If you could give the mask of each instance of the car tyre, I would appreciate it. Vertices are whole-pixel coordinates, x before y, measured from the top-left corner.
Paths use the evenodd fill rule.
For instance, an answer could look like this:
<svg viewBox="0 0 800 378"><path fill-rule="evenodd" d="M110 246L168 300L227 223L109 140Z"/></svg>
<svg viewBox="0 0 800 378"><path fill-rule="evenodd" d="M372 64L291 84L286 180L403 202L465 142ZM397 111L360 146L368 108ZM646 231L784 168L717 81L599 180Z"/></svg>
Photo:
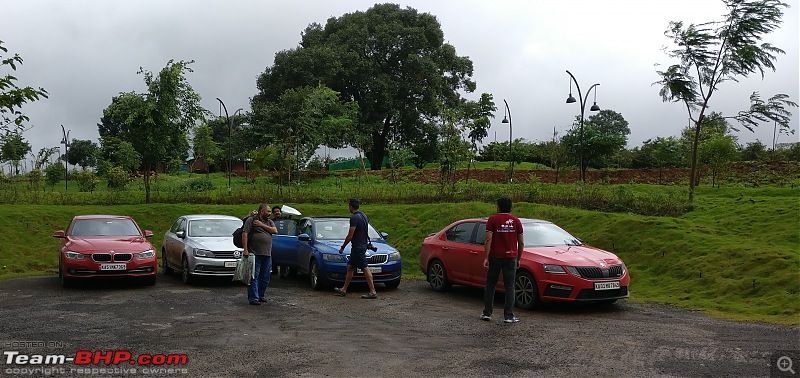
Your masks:
<svg viewBox="0 0 800 378"><path fill-rule="evenodd" d="M398 279L394 281L389 281L384 283L387 289L397 289L399 286L402 280Z"/></svg>
<svg viewBox="0 0 800 378"><path fill-rule="evenodd" d="M146 286L155 286L157 281L157 276L155 273L154 275L147 277L146 276L143 280L143 284Z"/></svg>
<svg viewBox="0 0 800 378"><path fill-rule="evenodd" d="M281 279L293 278L297 275L297 270L294 268L290 267L280 266L279 275Z"/></svg>
<svg viewBox="0 0 800 378"><path fill-rule="evenodd" d="M194 282L194 278L189 269L188 262L188 260L185 255L182 260L182 268L181 277L182 281L186 284L191 284Z"/></svg>
<svg viewBox="0 0 800 378"><path fill-rule="evenodd" d="M311 287L315 290L321 290L325 288L325 284L320 276L319 268L318 264L316 260L312 260L310 264L309 272Z"/></svg>
<svg viewBox="0 0 800 378"><path fill-rule="evenodd" d="M530 310L536 307L540 302L538 287L532 274L526 271L519 271L516 276L515 281L515 303L517 307L526 310Z"/></svg>
<svg viewBox="0 0 800 378"><path fill-rule="evenodd" d="M441 292L449 290L451 284L447 277L447 274L445 268L440 260L434 260L430 265L427 272L427 280L434 291Z"/></svg>
<svg viewBox="0 0 800 378"><path fill-rule="evenodd" d="M59 277L62 288L66 288L74 286L74 280L64 275L62 268L62 263L60 259L59 260Z"/></svg>
<svg viewBox="0 0 800 378"><path fill-rule="evenodd" d="M169 266L167 262L166 253L164 249L163 248L161 252L163 273L166 275L170 275L174 273L174 269Z"/></svg>

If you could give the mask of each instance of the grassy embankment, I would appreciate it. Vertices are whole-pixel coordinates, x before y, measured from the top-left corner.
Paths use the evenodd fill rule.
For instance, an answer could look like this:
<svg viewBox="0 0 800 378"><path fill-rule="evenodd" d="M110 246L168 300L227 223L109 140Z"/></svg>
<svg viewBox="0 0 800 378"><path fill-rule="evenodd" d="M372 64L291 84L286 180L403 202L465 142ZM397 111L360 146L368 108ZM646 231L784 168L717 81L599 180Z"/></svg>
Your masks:
<svg viewBox="0 0 800 378"><path fill-rule="evenodd" d="M622 257L628 266L632 277L631 300L637 302L653 302L673 304L723 318L793 324L800 322L800 188L721 188L699 187L693 210L679 217L660 217L618 213L608 213L528 203L516 203L514 211L518 216L551 219L592 245L613 251ZM50 237L54 230L64 229L74 214L103 213L132 215L143 228L156 232L152 242L160 249L164 232L177 216L188 213L216 213L241 215L255 206L251 205L155 204L151 205L83 206L1 205L0 230L4 240L0 245L0 279L36 275L54 275L57 267L56 240ZM389 241L401 250L403 257L406 277L422 277L417 260L421 242L424 237L457 219L485 216L494 212L492 203L468 202L419 205L365 205L364 209L377 229L390 233ZM345 204L292 204L307 215L347 215ZM651 186L635 189L658 190Z"/></svg>

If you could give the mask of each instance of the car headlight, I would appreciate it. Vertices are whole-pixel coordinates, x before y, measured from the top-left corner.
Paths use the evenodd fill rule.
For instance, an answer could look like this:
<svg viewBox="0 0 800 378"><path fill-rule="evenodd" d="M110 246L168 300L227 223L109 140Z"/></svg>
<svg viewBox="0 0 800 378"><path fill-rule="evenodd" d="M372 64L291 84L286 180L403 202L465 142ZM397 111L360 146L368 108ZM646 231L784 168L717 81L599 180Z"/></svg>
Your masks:
<svg viewBox="0 0 800 378"><path fill-rule="evenodd" d="M344 255L336 254L323 254L322 256L323 260L331 262L345 262L345 258Z"/></svg>
<svg viewBox="0 0 800 378"><path fill-rule="evenodd" d="M567 270L573 275L579 277L581 277L580 273L578 271L575 267L571 266L567 266Z"/></svg>
<svg viewBox="0 0 800 378"><path fill-rule="evenodd" d="M65 254L66 257L70 259L74 259L81 260L87 257L86 256L85 254L69 251L66 251Z"/></svg>
<svg viewBox="0 0 800 378"><path fill-rule="evenodd" d="M195 249L194 251L194 255L198 257L207 257L211 258L215 257L214 253L208 250L202 249Z"/></svg>
<svg viewBox="0 0 800 378"><path fill-rule="evenodd" d="M137 254L137 257L141 259L153 258L155 255L155 251L151 249Z"/></svg>
<svg viewBox="0 0 800 378"><path fill-rule="evenodd" d="M544 270L546 273L557 274L566 274L566 272L561 266L557 265L552 265L547 264L543 265Z"/></svg>
<svg viewBox="0 0 800 378"><path fill-rule="evenodd" d="M390 253L388 259L390 261L399 261L401 260L401 256L399 252L392 252L394 253Z"/></svg>

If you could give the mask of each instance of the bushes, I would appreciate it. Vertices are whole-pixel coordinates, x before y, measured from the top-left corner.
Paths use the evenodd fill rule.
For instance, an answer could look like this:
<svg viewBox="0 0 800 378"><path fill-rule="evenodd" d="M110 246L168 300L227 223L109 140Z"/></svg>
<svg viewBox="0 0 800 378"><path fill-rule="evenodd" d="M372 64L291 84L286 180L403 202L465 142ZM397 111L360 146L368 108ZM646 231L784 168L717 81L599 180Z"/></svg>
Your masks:
<svg viewBox="0 0 800 378"><path fill-rule="evenodd" d="M179 186L178 189L179 191L190 192L202 192L209 191L215 189L215 186L213 182L206 178L196 178L188 181Z"/></svg>
<svg viewBox="0 0 800 378"><path fill-rule="evenodd" d="M66 169L62 164L57 163L53 164L50 164L45 168L44 173L45 177L45 181L47 185L54 186L61 181L65 179Z"/></svg>
<svg viewBox="0 0 800 378"><path fill-rule="evenodd" d="M97 180L95 175L92 171L84 170L79 172L74 170L72 175L77 182L78 186L80 192L95 192L97 185Z"/></svg>
<svg viewBox="0 0 800 378"><path fill-rule="evenodd" d="M123 190L130 183L131 179L130 174L122 168L117 166L113 166L115 167L108 168L105 175L107 179L107 184L108 188L115 190Z"/></svg>

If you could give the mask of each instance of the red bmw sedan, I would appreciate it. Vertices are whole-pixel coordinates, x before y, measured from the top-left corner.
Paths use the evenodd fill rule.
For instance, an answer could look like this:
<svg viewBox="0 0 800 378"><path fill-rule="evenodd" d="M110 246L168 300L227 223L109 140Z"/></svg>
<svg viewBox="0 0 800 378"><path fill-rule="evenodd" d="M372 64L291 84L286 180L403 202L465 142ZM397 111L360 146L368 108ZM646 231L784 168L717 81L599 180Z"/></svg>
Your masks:
<svg viewBox="0 0 800 378"><path fill-rule="evenodd" d="M142 231L133 219L127 216L105 215L80 215L74 217L66 231L60 230L54 232L53 237L61 239L59 245L59 275L63 287L68 286L77 280L99 277L133 277L140 278L148 285L156 285L157 263L155 249L147 239L154 234L148 230Z"/></svg>
<svg viewBox="0 0 800 378"><path fill-rule="evenodd" d="M591 301L609 303L628 297L628 289L630 277L623 261L613 253L589 246L560 227L548 221L533 219L521 219L525 246L515 280L516 307L531 309L541 302L562 302ZM435 291L446 291L453 283L483 288L486 280L486 268L482 265L485 257L484 247L486 219L463 219L455 222L426 238L422 245L420 255L420 266L430 285ZM503 291L502 276L498 283L499 290Z"/></svg>

